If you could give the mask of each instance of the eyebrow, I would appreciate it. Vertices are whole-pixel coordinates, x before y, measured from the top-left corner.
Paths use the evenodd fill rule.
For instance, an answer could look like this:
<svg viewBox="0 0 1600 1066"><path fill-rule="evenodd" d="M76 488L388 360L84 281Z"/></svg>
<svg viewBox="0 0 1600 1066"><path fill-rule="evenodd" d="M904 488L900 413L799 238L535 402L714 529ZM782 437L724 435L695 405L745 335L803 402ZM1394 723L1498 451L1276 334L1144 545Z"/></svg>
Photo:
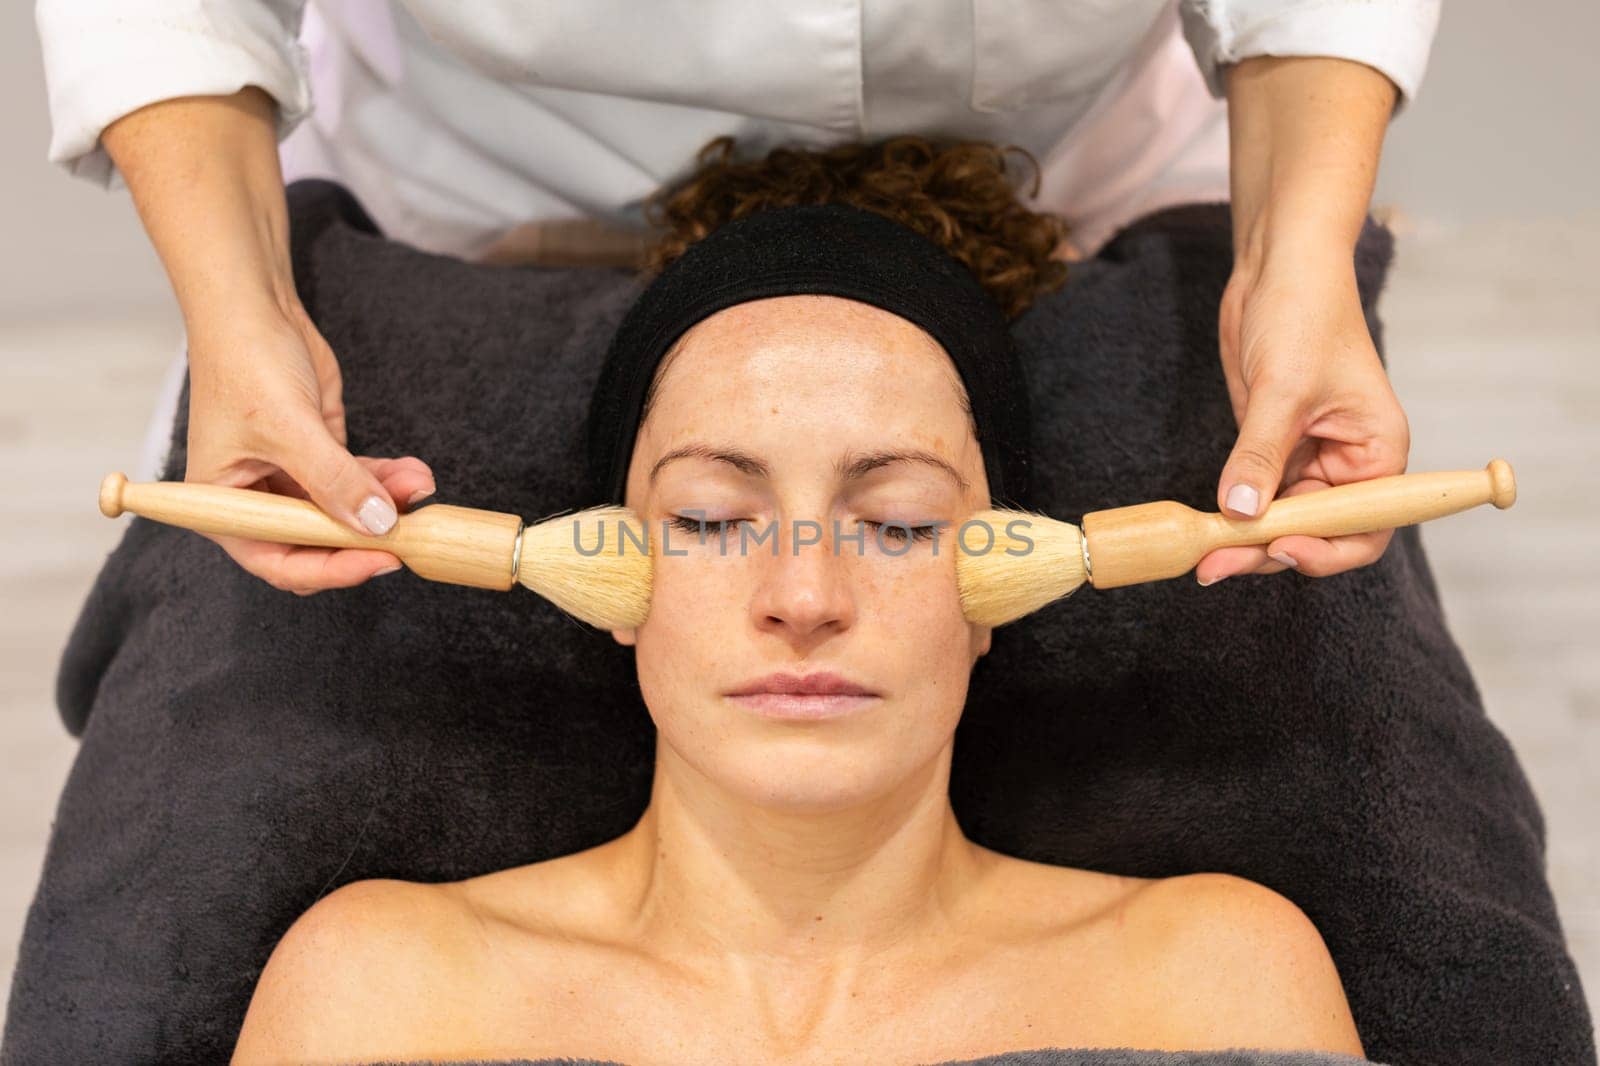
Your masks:
<svg viewBox="0 0 1600 1066"><path fill-rule="evenodd" d="M919 449L901 449L858 453L846 453L834 463L835 474L843 481L856 480L877 469L899 462L907 462L925 465L943 472L965 493L970 487L966 478L949 462L935 453ZM696 458L725 463L750 476L770 479L771 471L769 465L760 459L736 449L695 442L668 451L655 462L649 473L649 481L653 485L660 470L675 459Z"/></svg>

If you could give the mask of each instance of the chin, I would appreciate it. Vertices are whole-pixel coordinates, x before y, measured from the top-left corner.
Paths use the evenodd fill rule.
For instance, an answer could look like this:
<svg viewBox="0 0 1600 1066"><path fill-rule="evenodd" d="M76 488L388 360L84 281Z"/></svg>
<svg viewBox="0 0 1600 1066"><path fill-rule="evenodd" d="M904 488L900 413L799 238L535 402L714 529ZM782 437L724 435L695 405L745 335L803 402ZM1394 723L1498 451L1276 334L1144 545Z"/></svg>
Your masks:
<svg viewBox="0 0 1600 1066"><path fill-rule="evenodd" d="M854 743L844 737L794 732L788 735L771 735L758 739L746 735L729 738L714 751L702 751L694 761L707 777L756 806L796 813L821 813L848 808L876 798L894 787L897 773L904 772L903 754L888 751L881 737L869 744L858 734Z"/></svg>

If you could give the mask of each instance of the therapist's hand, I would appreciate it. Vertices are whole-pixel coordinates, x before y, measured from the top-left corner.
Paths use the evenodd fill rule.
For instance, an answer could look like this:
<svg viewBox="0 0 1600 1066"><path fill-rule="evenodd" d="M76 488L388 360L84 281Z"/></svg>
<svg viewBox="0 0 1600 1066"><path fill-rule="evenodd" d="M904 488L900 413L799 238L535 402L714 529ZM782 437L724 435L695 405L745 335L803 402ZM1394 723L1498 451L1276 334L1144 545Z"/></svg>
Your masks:
<svg viewBox="0 0 1600 1066"><path fill-rule="evenodd" d="M257 489L304 498L358 532L380 534L391 528L399 511L434 489L432 473L420 459L354 456L347 450L346 419L338 361L297 298L290 261L287 211L275 135L275 101L260 88L250 86L230 95L163 99L122 117L104 129L100 139L125 179L149 236L162 260L185 320L190 386L187 481ZM211 535L242 568L281 589L303 594L357 584L400 565L388 551L302 547Z"/></svg>
<svg viewBox="0 0 1600 1066"><path fill-rule="evenodd" d="M1360 305L1352 259L1343 253L1319 258L1307 254L1283 272L1237 269L1226 288L1218 319L1223 371L1240 434L1220 477L1218 509L1237 518L1259 515L1274 498L1405 472L1410 444L1409 424L1377 354ZM1382 555L1393 535L1393 529L1327 539L1304 536L1283 536L1264 546L1221 548L1205 555L1196 568L1196 579L1204 585L1240 573L1275 573L1291 567L1309 576L1327 576L1372 563Z"/></svg>
<svg viewBox="0 0 1600 1066"><path fill-rule="evenodd" d="M192 326L189 341L190 386L187 481L258 489L310 500L357 531L379 535L391 529L398 513L435 491L433 473L420 459L353 456L348 452L340 370L333 351L295 300L286 308L266 307L247 314L236 310L214 326ZM398 557L383 551L293 546L226 536L211 536L240 566L278 588L304 595L323 589L352 586L400 567Z"/></svg>
<svg viewBox="0 0 1600 1066"><path fill-rule="evenodd" d="M1331 57L1262 55L1235 62L1226 73L1235 264L1218 311L1222 368L1240 434L1220 476L1216 502L1223 513L1242 518L1258 515L1276 498L1405 471L1410 443L1409 426L1368 333L1357 290L1353 259L1373 189L1381 146L1399 91L1386 75L1361 63ZM1309 576L1325 577L1375 562L1392 539L1393 529L1328 539L1286 535L1264 546L1217 549L1201 559L1194 572L1201 585L1242 573L1273 573L1292 567Z"/></svg>

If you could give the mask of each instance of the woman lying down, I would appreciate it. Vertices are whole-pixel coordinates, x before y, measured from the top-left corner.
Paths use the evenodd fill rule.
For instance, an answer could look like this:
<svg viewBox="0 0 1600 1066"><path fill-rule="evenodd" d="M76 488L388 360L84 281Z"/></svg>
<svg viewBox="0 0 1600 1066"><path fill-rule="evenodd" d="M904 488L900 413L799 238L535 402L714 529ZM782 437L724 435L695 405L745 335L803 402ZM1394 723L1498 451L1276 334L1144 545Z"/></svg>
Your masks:
<svg viewBox="0 0 1600 1066"><path fill-rule="evenodd" d="M625 501L660 538L651 613L643 626L611 635L635 650L639 686L658 733L651 801L630 832L587 851L448 884L357 881L318 901L279 942L253 993L234 1063L590 1058L625 1063L930 1063L1029 1049L1271 1049L1363 1053L1336 970L1316 929L1294 903L1258 884L1214 872L1150 880L1018 860L967 840L947 797L953 740L975 661L990 648L991 632L962 618L950 530L991 503L1025 502L1028 405L1005 321L1066 269L1051 258L1061 227L1017 204L998 151L901 142L891 147L778 154L758 163L710 162L668 201L668 264L632 308L615 339L594 396L588 436L596 501ZM1044 1050L1031 1063L1079 1061Z"/></svg>

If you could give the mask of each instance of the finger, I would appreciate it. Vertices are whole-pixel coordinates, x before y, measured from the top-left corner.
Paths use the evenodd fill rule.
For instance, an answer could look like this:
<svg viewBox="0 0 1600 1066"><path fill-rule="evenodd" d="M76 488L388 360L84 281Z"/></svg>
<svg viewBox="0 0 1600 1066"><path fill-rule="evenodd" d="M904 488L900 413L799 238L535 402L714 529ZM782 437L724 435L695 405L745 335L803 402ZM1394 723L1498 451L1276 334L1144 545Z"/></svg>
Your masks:
<svg viewBox="0 0 1600 1066"><path fill-rule="evenodd" d="M1314 479L1319 468L1317 463L1324 441L1312 435L1302 435L1291 449L1286 458L1280 483L1287 486L1278 493L1278 498L1294 494L1292 487L1310 478ZM1311 434L1309 427L1304 434ZM1318 481L1319 486L1327 483Z"/></svg>
<svg viewBox="0 0 1600 1066"><path fill-rule="evenodd" d="M419 459L412 457L400 459L385 459L357 456L357 460L375 475L394 501L403 501L402 508L407 504L418 502L435 491L434 479L427 466ZM282 471L272 471L259 484L271 493L302 499L310 499L304 488Z"/></svg>
<svg viewBox="0 0 1600 1066"><path fill-rule="evenodd" d="M184 481L190 483L202 483L237 488L258 488L278 470L273 464L251 459L237 459L219 468L197 461L192 450L184 471Z"/></svg>
<svg viewBox="0 0 1600 1066"><path fill-rule="evenodd" d="M1332 483L1339 484L1404 473L1407 467L1410 443L1409 421L1394 394L1385 387L1383 391L1363 399L1369 408L1360 412L1355 425L1338 425L1337 415L1330 415L1325 434L1318 434L1319 424L1308 427L1308 435L1325 435L1337 443L1322 449L1319 456L1320 474Z"/></svg>
<svg viewBox="0 0 1600 1066"><path fill-rule="evenodd" d="M1284 557L1273 559L1271 552L1279 550L1269 545L1250 545L1216 549L1204 556L1195 568L1197 581L1204 585L1212 584L1226 577L1249 573L1270 574L1294 568ZM1280 499L1328 488L1327 483L1307 478L1290 485L1279 495Z"/></svg>
<svg viewBox="0 0 1600 1066"><path fill-rule="evenodd" d="M1283 563L1270 558L1265 548L1258 546L1242 546L1217 549L1203 557L1194 569L1197 582L1203 586L1214 584L1226 578L1246 574L1268 574L1277 573L1289 568Z"/></svg>
<svg viewBox="0 0 1600 1066"><path fill-rule="evenodd" d="M1332 487L1330 483L1319 478L1313 477L1303 477L1284 488L1278 498L1285 498L1322 490Z"/></svg>
<svg viewBox="0 0 1600 1066"><path fill-rule="evenodd" d="M399 514L393 499L377 476L334 439L321 421L313 417L298 419L279 440L279 454L273 457L279 466L306 491L309 497L320 509L359 532L370 535L383 535L391 530Z"/></svg>
<svg viewBox="0 0 1600 1066"><path fill-rule="evenodd" d="M1299 535L1285 535L1262 547L1269 558L1309 576L1328 576L1375 562L1385 550L1394 530L1389 530L1334 538L1321 538ZM1308 476L1286 488L1279 498L1295 496L1332 487L1328 482Z"/></svg>
<svg viewBox="0 0 1600 1066"><path fill-rule="evenodd" d="M1407 455L1394 444L1377 440L1354 444L1345 442L1316 438L1319 446L1316 456L1297 471L1297 476L1312 478L1330 486L1344 484L1404 473L1407 465Z"/></svg>
<svg viewBox="0 0 1600 1066"><path fill-rule="evenodd" d="M1237 546L1217 549L1205 555L1196 566L1194 571L1197 582L1202 585L1211 585L1228 577L1251 571L1267 560L1264 549L1254 546Z"/></svg>
<svg viewBox="0 0 1600 1066"><path fill-rule="evenodd" d="M304 594L326 589L350 587L361 584L373 577L400 568L400 560L391 553L364 549L334 549L287 545L245 538L212 535L212 539L243 569L278 589Z"/></svg>
<svg viewBox="0 0 1600 1066"><path fill-rule="evenodd" d="M1287 536L1278 538L1266 547L1270 554L1279 558L1293 560L1296 570L1309 576L1324 577L1369 565L1381 557L1392 540L1394 529L1324 539L1305 536Z"/></svg>
<svg viewBox="0 0 1600 1066"><path fill-rule="evenodd" d="M261 483L265 490L277 494L300 499L310 499L305 490L286 474L281 471L274 471L263 479Z"/></svg>
<svg viewBox="0 0 1600 1066"><path fill-rule="evenodd" d="M346 410L343 401L343 383L336 356L318 330L307 320L306 325L310 335L306 337L306 348L312 359L312 365L318 381L318 395L323 421L330 434L343 447L348 447Z"/></svg>
<svg viewBox="0 0 1600 1066"><path fill-rule="evenodd" d="M1225 286L1218 313L1218 330L1219 352L1236 419L1240 417L1245 407L1242 382L1236 382L1236 375L1229 373L1229 368L1238 366L1238 350L1244 303L1247 288L1242 275L1234 275Z"/></svg>
<svg viewBox="0 0 1600 1066"><path fill-rule="evenodd" d="M428 465L416 457L407 457L395 459L377 459L358 455L357 460L378 478L392 499L397 501L403 510L433 494L436 490L435 479Z"/></svg>
<svg viewBox="0 0 1600 1066"><path fill-rule="evenodd" d="M1218 489L1219 509L1238 518L1256 517L1275 496L1282 481L1287 458L1301 437L1299 399L1280 387L1262 385L1252 391L1237 441L1224 467Z"/></svg>

